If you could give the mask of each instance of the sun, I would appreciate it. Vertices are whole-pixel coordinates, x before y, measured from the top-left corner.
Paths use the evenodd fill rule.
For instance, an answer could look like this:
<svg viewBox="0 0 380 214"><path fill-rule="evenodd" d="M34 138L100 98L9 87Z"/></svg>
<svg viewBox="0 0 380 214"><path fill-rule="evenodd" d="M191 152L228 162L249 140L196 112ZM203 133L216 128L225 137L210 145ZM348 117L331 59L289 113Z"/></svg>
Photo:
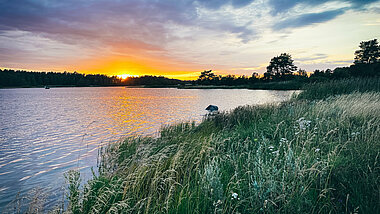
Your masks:
<svg viewBox="0 0 380 214"><path fill-rule="evenodd" d="M138 77L138 75L124 74L120 74L122 75L118 75L116 76L122 79L126 79L130 77Z"/></svg>

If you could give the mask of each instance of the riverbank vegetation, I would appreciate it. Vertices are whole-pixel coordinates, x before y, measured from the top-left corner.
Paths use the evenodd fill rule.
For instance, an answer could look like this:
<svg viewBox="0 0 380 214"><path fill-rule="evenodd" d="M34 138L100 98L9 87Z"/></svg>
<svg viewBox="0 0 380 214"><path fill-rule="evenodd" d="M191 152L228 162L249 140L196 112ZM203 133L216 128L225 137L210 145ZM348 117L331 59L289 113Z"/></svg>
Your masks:
<svg viewBox="0 0 380 214"><path fill-rule="evenodd" d="M144 137L129 138L104 148L100 154L101 160L98 173L81 188L79 184L80 177L78 172L72 171L66 175L69 182L69 211L75 213L374 213L380 209L380 169L379 165L380 145L380 101L379 78L367 79L344 80L311 85L292 100L284 103L259 106L242 106L228 112L206 117L201 124L184 123L163 127L158 138ZM347 90L348 84L352 89Z"/></svg>

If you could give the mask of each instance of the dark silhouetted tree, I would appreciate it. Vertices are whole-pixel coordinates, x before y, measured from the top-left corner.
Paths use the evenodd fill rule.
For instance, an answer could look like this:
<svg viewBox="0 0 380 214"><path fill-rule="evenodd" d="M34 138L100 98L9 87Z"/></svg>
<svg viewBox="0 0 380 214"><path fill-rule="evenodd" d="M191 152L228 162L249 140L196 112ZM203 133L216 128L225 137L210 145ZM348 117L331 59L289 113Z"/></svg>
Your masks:
<svg viewBox="0 0 380 214"><path fill-rule="evenodd" d="M302 69L299 69L297 72L297 73L299 76L303 76L306 77L307 75L307 74L306 70Z"/></svg>
<svg viewBox="0 0 380 214"><path fill-rule="evenodd" d="M259 74L257 72L253 72L251 76L251 78L258 79L259 78Z"/></svg>
<svg viewBox="0 0 380 214"><path fill-rule="evenodd" d="M274 75L270 72L265 72L263 75L262 80L264 81L268 81L272 79L273 79Z"/></svg>
<svg viewBox="0 0 380 214"><path fill-rule="evenodd" d="M355 51L355 55L354 64L367 64L380 62L380 47L378 44L377 38L372 40L366 41L362 41L359 46L360 48L359 50Z"/></svg>
<svg viewBox="0 0 380 214"><path fill-rule="evenodd" d="M249 79L251 83L255 83L259 81L259 77L260 78L258 73L257 72L253 72L250 78Z"/></svg>
<svg viewBox="0 0 380 214"><path fill-rule="evenodd" d="M197 82L200 83L207 84L211 84L215 78L219 77L215 75L212 71L213 70L206 70L200 73L202 74L198 77Z"/></svg>
<svg viewBox="0 0 380 214"><path fill-rule="evenodd" d="M223 76L221 79L222 85L234 85L234 84L236 77L233 75L225 75L227 76Z"/></svg>
<svg viewBox="0 0 380 214"><path fill-rule="evenodd" d="M270 75L275 75L273 76L279 77L287 75L292 74L292 72L297 70L297 68L293 63L294 60L292 59L290 54L287 53L283 53L279 56L273 57L270 62L269 66L267 66L267 76Z"/></svg>
<svg viewBox="0 0 380 214"><path fill-rule="evenodd" d="M202 74L199 76L199 79L203 80L204 79L210 80L214 78L215 76L215 74L211 71L213 70L206 70L200 73Z"/></svg>

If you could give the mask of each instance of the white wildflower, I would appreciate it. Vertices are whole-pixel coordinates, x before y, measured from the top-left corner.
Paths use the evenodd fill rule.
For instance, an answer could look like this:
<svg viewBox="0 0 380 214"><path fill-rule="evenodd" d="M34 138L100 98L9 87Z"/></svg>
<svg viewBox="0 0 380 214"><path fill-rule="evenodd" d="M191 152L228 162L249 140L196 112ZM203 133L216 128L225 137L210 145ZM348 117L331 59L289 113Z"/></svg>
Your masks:
<svg viewBox="0 0 380 214"><path fill-rule="evenodd" d="M309 120L307 120L303 117L302 117L297 120L295 121L299 124L296 124L299 126L295 126L295 128L301 130L306 130L309 126L310 128L311 121Z"/></svg>
<svg viewBox="0 0 380 214"><path fill-rule="evenodd" d="M232 195L231 199L235 199L240 200L240 198L239 198L237 193L232 193L231 197Z"/></svg>
<svg viewBox="0 0 380 214"><path fill-rule="evenodd" d="M285 138L281 138L279 144L281 147L283 143L288 143L288 140Z"/></svg>
<svg viewBox="0 0 380 214"><path fill-rule="evenodd" d="M360 132L353 132L350 134L354 137L358 136L359 134L360 136Z"/></svg>
<svg viewBox="0 0 380 214"><path fill-rule="evenodd" d="M213 202L213 205L216 207L220 206L223 202L219 199L220 200L218 200L215 202Z"/></svg>

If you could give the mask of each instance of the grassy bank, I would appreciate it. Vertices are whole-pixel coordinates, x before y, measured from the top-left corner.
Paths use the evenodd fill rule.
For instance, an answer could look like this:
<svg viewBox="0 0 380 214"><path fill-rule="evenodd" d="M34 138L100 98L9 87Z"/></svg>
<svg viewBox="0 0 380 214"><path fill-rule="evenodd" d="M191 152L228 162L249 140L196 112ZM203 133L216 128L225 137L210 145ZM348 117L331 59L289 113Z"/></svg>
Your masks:
<svg viewBox="0 0 380 214"><path fill-rule="evenodd" d="M259 83L254 84L249 87L249 89L255 89L272 90L298 90L302 88L306 83L305 82L295 81L281 81L277 82Z"/></svg>
<svg viewBox="0 0 380 214"><path fill-rule="evenodd" d="M335 80L310 84L308 84L303 87L304 92L299 95L297 99L305 99L310 100L323 99L332 96L340 95L345 94L349 94L355 92L372 92L370 91L380 92L380 78L353 78L351 79Z"/></svg>
<svg viewBox="0 0 380 214"><path fill-rule="evenodd" d="M180 85L176 88L183 89L251 89L272 90L297 90L302 88L305 83L304 82L290 81L280 81L278 82L259 83L255 83L247 85L235 85L231 86L225 85Z"/></svg>
<svg viewBox="0 0 380 214"><path fill-rule="evenodd" d="M205 119L201 124L183 123L162 128L160 137L156 138L143 137L126 139L122 142L110 145L101 152L100 173L91 180L83 187L79 187L79 172L72 171L67 174L67 179L70 183L69 210L75 213L329 213L374 213L380 209L380 169L379 165L380 143L380 94L377 88L378 80L357 80L349 82L338 82L310 86L297 99L277 105L253 106L239 107L228 113L222 113ZM346 91L347 86L357 88L358 92ZM372 89L363 90L367 86Z"/></svg>

